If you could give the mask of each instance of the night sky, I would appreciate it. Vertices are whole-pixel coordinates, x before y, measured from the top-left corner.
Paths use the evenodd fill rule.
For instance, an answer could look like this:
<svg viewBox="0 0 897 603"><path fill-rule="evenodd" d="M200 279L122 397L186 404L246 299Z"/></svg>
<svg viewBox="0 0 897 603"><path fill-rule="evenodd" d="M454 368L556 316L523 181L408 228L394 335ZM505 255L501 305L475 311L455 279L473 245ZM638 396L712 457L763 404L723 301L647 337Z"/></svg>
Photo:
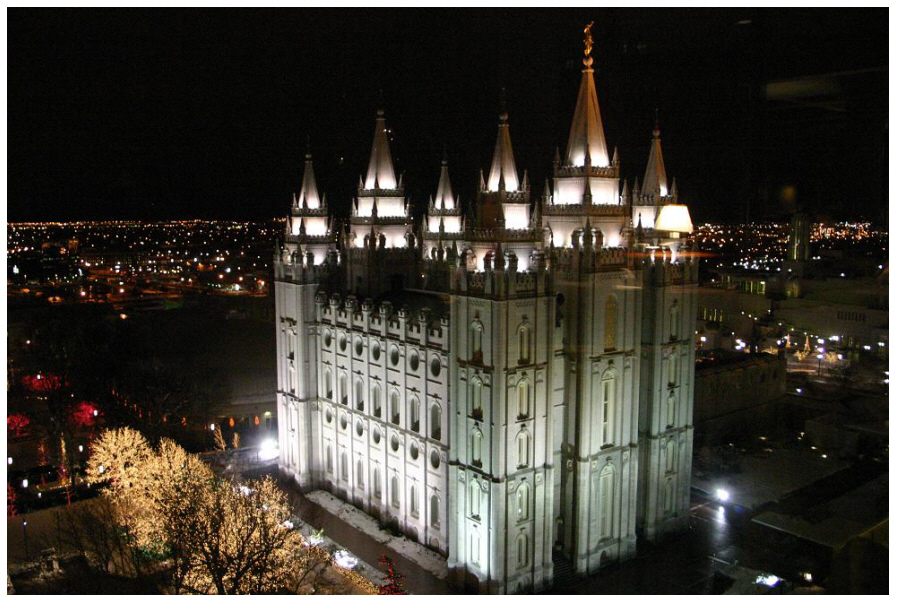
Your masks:
<svg viewBox="0 0 897 603"><path fill-rule="evenodd" d="M528 169L533 191L539 193L551 170L555 147L565 147L580 77L582 26L594 19L596 84L609 147L619 146L625 178L643 176L656 107L659 112L668 175L677 177L681 199L690 205L694 222L784 218L796 203L820 217L885 219L887 186L888 10L660 10L446 11L272 10L267 11L55 10L8 10L8 220L219 218L264 219L287 214L291 192L299 187L307 138L315 157L318 182L336 213L345 215L370 151L376 108L382 103L392 132L397 171L404 171L407 193L420 209L435 190L444 145L447 150L454 189L467 201L473 197L480 169L488 170L495 139L501 89L505 87L517 168Z"/></svg>

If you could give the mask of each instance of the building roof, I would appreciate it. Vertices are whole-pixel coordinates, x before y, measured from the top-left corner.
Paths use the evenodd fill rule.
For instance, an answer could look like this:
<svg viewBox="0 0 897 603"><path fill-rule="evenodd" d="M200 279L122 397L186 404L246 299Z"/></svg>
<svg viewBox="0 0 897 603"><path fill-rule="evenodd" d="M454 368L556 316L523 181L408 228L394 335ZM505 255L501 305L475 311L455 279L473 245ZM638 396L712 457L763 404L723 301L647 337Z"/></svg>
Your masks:
<svg viewBox="0 0 897 603"><path fill-rule="evenodd" d="M641 189L642 193L648 195L667 196L669 191L662 151L659 125L655 124L651 146L646 170Z"/></svg>
<svg viewBox="0 0 897 603"><path fill-rule="evenodd" d="M321 205L320 198L316 183L311 154L307 153L305 157L305 162L304 173L301 187L299 193L296 198L296 204L299 208L305 205L310 209L318 209Z"/></svg>
<svg viewBox="0 0 897 603"><path fill-rule="evenodd" d="M453 194L449 177L447 159L443 158L442 163L439 182L437 187L436 196L434 202L437 209L455 209L455 199Z"/></svg>
<svg viewBox="0 0 897 603"><path fill-rule="evenodd" d="M519 187L519 182L510 138L507 112L502 111L499 118L498 134L492 163L487 184L489 191L497 191L501 188L507 191L517 191Z"/></svg>
<svg viewBox="0 0 897 603"><path fill-rule="evenodd" d="M609 165L609 159L593 75L594 71L591 67L591 57L586 57L575 111L569 137L565 165L585 166L587 154L590 166L605 167Z"/></svg>

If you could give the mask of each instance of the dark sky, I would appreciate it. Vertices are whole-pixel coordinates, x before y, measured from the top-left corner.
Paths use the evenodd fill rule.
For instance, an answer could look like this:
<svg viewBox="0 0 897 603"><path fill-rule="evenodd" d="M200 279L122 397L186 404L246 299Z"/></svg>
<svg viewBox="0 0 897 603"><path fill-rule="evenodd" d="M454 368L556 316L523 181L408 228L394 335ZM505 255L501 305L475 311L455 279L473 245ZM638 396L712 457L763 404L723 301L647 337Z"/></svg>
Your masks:
<svg viewBox="0 0 897 603"><path fill-rule="evenodd" d="M550 174L555 146L565 146L580 75L581 27L594 19L596 82L608 144L620 148L625 178L642 177L656 108L660 116L668 175L677 176L681 198L690 205L694 221L781 218L795 201L820 216L881 218L886 205L888 10L674 10L606 9L537 11L409 10L398 11L276 10L261 11L63 10L8 10L8 221L103 218L268 218L287 213L290 192L298 188L307 136L311 140L320 184L337 213L345 213L369 153L375 112L381 97L391 127L397 168L404 172L408 193L419 207L435 189L443 146L447 146L454 188L470 200L482 169L487 170L495 140L500 91L505 86L518 169L527 168L535 192ZM797 196L780 195L786 185L793 186Z"/></svg>

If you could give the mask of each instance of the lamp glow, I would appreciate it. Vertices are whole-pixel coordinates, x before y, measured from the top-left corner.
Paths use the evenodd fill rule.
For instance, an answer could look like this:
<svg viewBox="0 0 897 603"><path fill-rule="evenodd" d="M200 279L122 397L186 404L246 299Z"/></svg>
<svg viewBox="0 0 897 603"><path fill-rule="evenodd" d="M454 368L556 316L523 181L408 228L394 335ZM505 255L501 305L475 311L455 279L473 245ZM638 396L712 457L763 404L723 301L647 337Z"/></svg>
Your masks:
<svg viewBox="0 0 897 603"><path fill-rule="evenodd" d="M279 457L279 451L277 442L273 439L270 438L263 441L260 447L259 456L259 460L272 460Z"/></svg>
<svg viewBox="0 0 897 603"><path fill-rule="evenodd" d="M655 223L655 230L660 230L675 233L693 233L693 227L687 205L675 204L670 204L662 207Z"/></svg>
<svg viewBox="0 0 897 603"><path fill-rule="evenodd" d="M730 494L727 490L723 489L716 489L716 497L719 501L723 502L727 502L730 498Z"/></svg>

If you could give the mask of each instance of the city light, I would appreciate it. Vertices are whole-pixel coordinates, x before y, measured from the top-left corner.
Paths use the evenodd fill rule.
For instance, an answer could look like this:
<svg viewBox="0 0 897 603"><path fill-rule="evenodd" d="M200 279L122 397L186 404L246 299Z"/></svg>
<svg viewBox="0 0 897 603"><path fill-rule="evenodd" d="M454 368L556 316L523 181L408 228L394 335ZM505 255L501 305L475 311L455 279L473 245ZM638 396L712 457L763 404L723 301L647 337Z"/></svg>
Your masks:
<svg viewBox="0 0 897 603"><path fill-rule="evenodd" d="M765 574L757 577L754 584L762 584L769 587L774 587L780 582L780 578L774 575L770 574Z"/></svg>

